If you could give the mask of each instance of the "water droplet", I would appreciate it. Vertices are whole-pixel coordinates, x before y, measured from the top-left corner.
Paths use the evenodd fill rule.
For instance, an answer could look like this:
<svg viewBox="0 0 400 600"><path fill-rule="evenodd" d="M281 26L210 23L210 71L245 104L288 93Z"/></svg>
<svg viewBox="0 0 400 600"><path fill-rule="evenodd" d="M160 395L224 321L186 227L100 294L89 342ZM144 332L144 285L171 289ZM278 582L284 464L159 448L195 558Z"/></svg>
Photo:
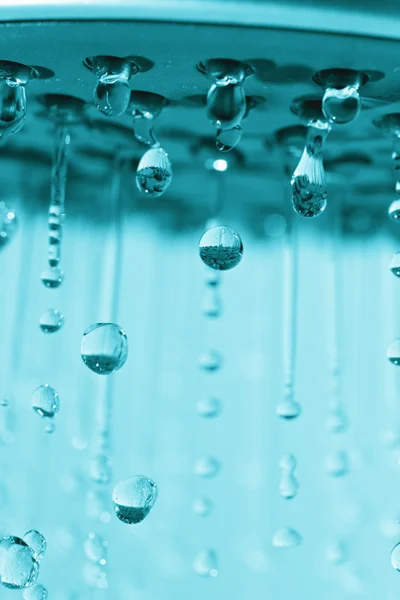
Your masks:
<svg viewBox="0 0 400 600"><path fill-rule="evenodd" d="M391 552L391 563L393 568L400 572L400 543L399 543L394 546L394 547Z"/></svg>
<svg viewBox="0 0 400 600"><path fill-rule="evenodd" d="M157 487L154 481L146 476L138 475L129 478L118 483L113 490L113 500L115 513L119 520L127 524L135 524L139 523L145 519L153 507L157 497Z"/></svg>
<svg viewBox="0 0 400 600"><path fill-rule="evenodd" d="M209 317L216 318L221 315L222 308L220 296L217 286L207 285L204 296L202 309L204 316Z"/></svg>
<svg viewBox="0 0 400 600"><path fill-rule="evenodd" d="M84 543L84 549L86 557L92 562L104 566L107 561L107 554L108 542L100 536L90 532Z"/></svg>
<svg viewBox="0 0 400 600"><path fill-rule="evenodd" d="M49 417L46 417L44 418L45 422L45 426L44 430L46 432L44 433L51 434L55 431L56 427L55 423L53 418Z"/></svg>
<svg viewBox="0 0 400 600"><path fill-rule="evenodd" d="M97 483L105 484L110 482L112 478L112 468L111 459L107 455L103 453L99 453L94 456L91 460L89 466L89 475L91 480Z"/></svg>
<svg viewBox="0 0 400 600"><path fill-rule="evenodd" d="M295 529L291 528L280 528L275 534L272 541L273 545L278 548L291 548L298 547L302 542L302 537Z"/></svg>
<svg viewBox="0 0 400 600"><path fill-rule="evenodd" d="M238 233L232 228L225 226L218 226L207 230L202 236L199 242L199 251L201 260L209 267L216 270L228 270L233 268L239 264L243 255L243 246L242 241Z"/></svg>
<svg viewBox="0 0 400 600"><path fill-rule="evenodd" d="M326 429L330 432L335 434L344 432L348 427L348 420L346 415L344 411L341 407L336 407L329 411L326 421Z"/></svg>
<svg viewBox="0 0 400 600"><path fill-rule="evenodd" d="M290 398L285 398L280 402L279 402L276 408L276 414L281 418L287 420L291 420L295 419L300 415L301 411L301 407L299 403Z"/></svg>
<svg viewBox="0 0 400 600"><path fill-rule="evenodd" d="M41 315L39 323L40 329L45 333L52 333L56 332L61 329L64 324L64 316L59 310L55 309L48 309Z"/></svg>
<svg viewBox="0 0 400 600"><path fill-rule="evenodd" d="M36 582L39 571L39 563L35 560L33 550L20 538L13 536L9 536L3 538L0 542L0 581L4 587L12 589L20 589L31 586Z"/></svg>
<svg viewBox="0 0 400 600"><path fill-rule="evenodd" d="M35 389L32 395L32 407L34 411L42 417L48 417L53 418L59 410L59 396L55 389L48 384L44 384Z"/></svg>
<svg viewBox="0 0 400 600"><path fill-rule="evenodd" d="M348 552L347 548L344 542L338 541L327 546L326 551L326 557L327 561L334 565L338 566L343 564L347 561Z"/></svg>
<svg viewBox="0 0 400 600"><path fill-rule="evenodd" d="M47 546L46 541L44 537L41 533L36 530L29 530L23 537L24 542L33 550L35 560L39 562L43 557L46 551Z"/></svg>
<svg viewBox="0 0 400 600"><path fill-rule="evenodd" d="M20 85L19 81L10 78L0 82L0 136L8 136L17 133L22 127L25 121L26 113L26 94L24 85Z"/></svg>
<svg viewBox="0 0 400 600"><path fill-rule="evenodd" d="M326 457L325 462L325 468L328 474L335 477L341 477L347 475L349 471L349 459L347 453L344 451L340 450L334 452Z"/></svg>
<svg viewBox="0 0 400 600"><path fill-rule="evenodd" d="M292 471L296 468L297 464L297 463L296 459L294 455L290 453L285 453L282 457L279 462L279 466L283 469L287 470Z"/></svg>
<svg viewBox="0 0 400 600"><path fill-rule="evenodd" d="M0 405L3 407L8 407L9 405L9 400L5 398L4 398L0 401Z"/></svg>
<svg viewBox="0 0 400 600"><path fill-rule="evenodd" d="M237 125L236 127L229 129L218 129L216 136L216 147L218 151L223 152L227 152L231 150L237 146L240 141L242 137L243 131L241 126Z"/></svg>
<svg viewBox="0 0 400 600"><path fill-rule="evenodd" d="M98 374L107 375L122 368L126 361L128 354L128 342L126 334L122 328L115 324L111 323L97 323L90 326L84 333L81 345L81 354L83 361L89 369Z"/></svg>
<svg viewBox="0 0 400 600"><path fill-rule="evenodd" d="M161 196L168 188L172 180L172 166L168 156L164 149L160 148L150 148L140 159L137 169L136 181L139 191L153 198Z"/></svg>
<svg viewBox="0 0 400 600"><path fill-rule="evenodd" d="M283 470L281 477L281 480L279 486L279 491L281 496L286 499L290 499L294 498L297 494L299 486L296 476L291 472L287 470Z"/></svg>
<svg viewBox="0 0 400 600"><path fill-rule="evenodd" d="M395 221L398 221L400 218L400 199L397 199L391 203L388 209L388 213L389 217Z"/></svg>
<svg viewBox="0 0 400 600"><path fill-rule="evenodd" d="M396 252L393 256L390 265L390 269L393 274L397 277L400 277L400 252Z"/></svg>
<svg viewBox="0 0 400 600"><path fill-rule="evenodd" d="M194 501L193 506L193 510L195 514L201 517L208 517L212 512L214 508L214 503L210 498L206 497L200 497Z"/></svg>
<svg viewBox="0 0 400 600"><path fill-rule="evenodd" d="M222 358L220 354L215 351L211 350L205 353L204 353L199 357L198 364L200 368L206 371L213 372L217 371L221 368L222 364Z"/></svg>
<svg viewBox="0 0 400 600"><path fill-rule="evenodd" d="M361 99L358 91L358 87L352 86L347 86L341 89L327 88L325 91L322 102L322 109L327 119L332 122L338 124L346 124L352 122L359 114L361 107Z"/></svg>
<svg viewBox="0 0 400 600"><path fill-rule="evenodd" d="M239 126L246 113L247 106L244 88L241 82L231 81L226 79L217 81L211 85L207 95L206 104L207 117L216 128L220 129L229 130Z"/></svg>
<svg viewBox="0 0 400 600"><path fill-rule="evenodd" d="M214 397L210 397L199 401L196 406L198 415L204 418L214 418L219 416L221 412L222 408L222 402L218 399Z"/></svg>
<svg viewBox="0 0 400 600"><path fill-rule="evenodd" d="M48 590L41 584L37 584L23 591L23 600L47 600L48 596Z"/></svg>
<svg viewBox="0 0 400 600"><path fill-rule="evenodd" d="M6 245L11 241L15 234L17 229L17 220L15 212L11 209L2 201L0 201L0 248Z"/></svg>
<svg viewBox="0 0 400 600"><path fill-rule="evenodd" d="M209 577L214 578L218 576L218 559L216 551L212 549L205 549L197 554L193 564L194 571L201 577Z"/></svg>
<svg viewBox="0 0 400 600"><path fill-rule="evenodd" d="M390 362L395 365L398 366L400 365L400 339L394 339L389 345L387 351L387 356Z"/></svg>
<svg viewBox="0 0 400 600"><path fill-rule="evenodd" d="M43 271L41 275L41 280L44 285L48 288L58 288L63 282L64 278L64 274L63 270L58 267L50 267Z"/></svg>
<svg viewBox="0 0 400 600"><path fill-rule="evenodd" d="M130 87L127 78L121 75L118 77L109 74L105 74L99 78L99 79L94 91L94 103L97 109L105 115L109 117L112 116L121 116L127 109L129 104L131 93Z"/></svg>
<svg viewBox="0 0 400 600"><path fill-rule="evenodd" d="M221 468L221 464L219 460L212 456L201 458L195 462L194 469L195 474L203 478L213 478L217 476Z"/></svg>

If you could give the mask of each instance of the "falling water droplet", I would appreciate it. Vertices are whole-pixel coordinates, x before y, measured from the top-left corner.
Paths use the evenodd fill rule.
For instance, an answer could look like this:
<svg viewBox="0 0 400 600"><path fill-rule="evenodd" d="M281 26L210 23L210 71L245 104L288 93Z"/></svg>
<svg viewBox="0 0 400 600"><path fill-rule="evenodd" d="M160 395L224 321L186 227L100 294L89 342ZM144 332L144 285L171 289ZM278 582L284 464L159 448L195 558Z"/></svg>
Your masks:
<svg viewBox="0 0 400 600"><path fill-rule="evenodd" d="M40 329L45 333L52 333L56 332L61 329L64 324L64 316L59 310L55 309L48 309L41 315L39 323Z"/></svg>
<svg viewBox="0 0 400 600"><path fill-rule="evenodd" d="M213 502L210 498L203 496L205 497L200 497L194 501L193 506L193 510L195 514L201 517L207 517L213 512L214 506Z"/></svg>
<svg viewBox="0 0 400 600"><path fill-rule="evenodd" d="M388 209L388 214L391 219L397 222L400 218L400 199L397 199L391 203Z"/></svg>
<svg viewBox="0 0 400 600"><path fill-rule="evenodd" d="M149 149L142 157L139 162L136 175L136 181L139 191L153 198L161 196L168 188L172 180L172 166L167 153L161 147Z"/></svg>
<svg viewBox="0 0 400 600"><path fill-rule="evenodd" d="M84 549L86 557L92 562L104 566L107 562L107 556L108 542L98 535L92 532L90 532L84 543Z"/></svg>
<svg viewBox="0 0 400 600"><path fill-rule="evenodd" d="M297 461L294 455L290 453L285 453L281 458L279 462L279 466L283 469L289 470L292 471L296 468L297 464Z"/></svg>
<svg viewBox="0 0 400 600"><path fill-rule="evenodd" d="M238 125L230 129L218 129L216 136L216 147L218 151L223 152L227 152L235 148L240 141L242 137L243 131L241 126Z"/></svg>
<svg viewBox="0 0 400 600"><path fill-rule="evenodd" d="M45 417L44 419L45 423L44 431L48 434L52 434L55 431L56 427L55 423L53 418L49 417Z"/></svg>
<svg viewBox="0 0 400 600"><path fill-rule="evenodd" d="M295 419L300 415L301 411L301 407L299 403L290 398L283 398L278 404L276 408L276 414L281 418L287 420L291 420Z"/></svg>
<svg viewBox="0 0 400 600"><path fill-rule="evenodd" d="M59 396L55 389L48 384L44 384L35 389L32 394L32 407L34 411L42 417L46 417L53 418L59 410Z"/></svg>
<svg viewBox="0 0 400 600"><path fill-rule="evenodd" d="M20 589L31 586L36 582L39 572L39 563L35 560L33 550L20 538L13 536L9 536L3 538L0 542L0 580L2 585L7 588L14 589Z"/></svg>
<svg viewBox="0 0 400 600"><path fill-rule="evenodd" d="M194 469L195 474L203 478L213 478L217 476L221 468L221 464L219 460L212 456L201 458L195 462Z"/></svg>
<svg viewBox="0 0 400 600"><path fill-rule="evenodd" d="M325 468L328 474L335 477L341 477L347 475L349 471L349 459L347 453L344 451L340 450L334 452L326 457L325 462Z"/></svg>
<svg viewBox="0 0 400 600"><path fill-rule="evenodd" d="M0 401L0 405L3 407L8 407L9 405L9 400L5 398L4 398Z"/></svg>
<svg viewBox="0 0 400 600"><path fill-rule="evenodd" d="M2 201L0 203L0 249L6 245L11 241L15 234L17 229L17 220L15 212L11 209Z"/></svg>
<svg viewBox="0 0 400 600"><path fill-rule="evenodd" d="M106 484L110 482L112 478L112 466L110 457L103 453L97 453L91 460L89 466L89 475L91 480L97 483Z"/></svg>
<svg viewBox="0 0 400 600"><path fill-rule="evenodd" d="M389 345L387 351L387 356L390 362L395 365L398 366L400 365L400 339L394 339Z"/></svg>
<svg viewBox="0 0 400 600"><path fill-rule="evenodd" d="M213 372L217 371L221 368L222 364L222 358L220 354L215 351L211 350L202 354L199 358L198 362L199 368L209 372Z"/></svg>
<svg viewBox="0 0 400 600"><path fill-rule="evenodd" d="M280 468L282 469L281 478L279 486L279 490L282 497L286 499L290 499L294 498L297 494L299 487L295 471L297 464L296 458L292 454L288 453L283 455L279 463Z"/></svg>
<svg viewBox="0 0 400 600"><path fill-rule="evenodd" d="M41 584L37 584L23 591L23 600L47 600L48 596L48 592L46 588Z"/></svg>
<svg viewBox="0 0 400 600"><path fill-rule="evenodd" d="M390 269L393 274L397 277L400 277L400 252L396 252L393 256L390 265Z"/></svg>
<svg viewBox="0 0 400 600"><path fill-rule="evenodd" d="M352 122L359 114L361 107L361 101L358 89L358 87L352 86L348 86L341 89L327 88L325 91L322 102L322 107L324 114L329 121L338 124L346 124Z"/></svg>
<svg viewBox="0 0 400 600"><path fill-rule="evenodd" d="M154 481L145 476L138 475L129 478L118 483L113 490L113 500L115 513L119 520L127 524L135 524L139 523L145 519L153 507L157 497L157 487Z"/></svg>
<svg viewBox="0 0 400 600"><path fill-rule="evenodd" d="M43 557L46 551L47 545L46 541L43 535L39 531L35 530L29 530L23 537L24 542L31 548L34 554L35 560L39 562Z"/></svg>
<svg viewBox="0 0 400 600"><path fill-rule="evenodd" d="M204 296L202 308L204 316L214 318L221 316L222 307L220 295L217 286L207 285Z"/></svg>
<svg viewBox="0 0 400 600"><path fill-rule="evenodd" d="M400 572L400 543L399 543L394 546L394 547L391 552L391 563L393 568Z"/></svg>
<svg viewBox="0 0 400 600"><path fill-rule="evenodd" d="M127 77L124 77L123 74L110 74L106 73L100 77L94 91L94 103L97 109L108 117L113 116L119 116L126 112L130 100L131 92Z"/></svg>
<svg viewBox="0 0 400 600"><path fill-rule="evenodd" d="M9 78L0 82L0 135L8 136L17 133L22 127L25 121L26 113L26 93L24 85L16 79Z"/></svg>
<svg viewBox="0 0 400 600"><path fill-rule="evenodd" d="M238 233L232 228L225 226L217 226L206 231L202 236L199 242L199 252L201 260L209 267L216 270L228 270L233 268L239 264L243 255L243 246L242 241Z"/></svg>
<svg viewBox="0 0 400 600"><path fill-rule="evenodd" d="M334 565L341 565L346 562L348 553L346 545L342 541L338 541L327 546L326 551L326 557L327 561Z"/></svg>
<svg viewBox="0 0 400 600"><path fill-rule="evenodd" d="M126 334L122 328L115 324L111 323L96 323L87 328L84 333L81 345L81 353L82 359L86 366L97 374L106 375L110 374L122 368L126 361L128 354L128 342Z"/></svg>
<svg viewBox="0 0 400 600"><path fill-rule="evenodd" d="M41 280L44 285L48 288L58 288L63 282L64 278L64 274L63 270L58 267L50 267L43 271L41 275Z"/></svg>
<svg viewBox="0 0 400 600"><path fill-rule="evenodd" d="M348 427L348 420L346 415L344 411L341 407L336 407L329 411L326 421L326 429L331 433L337 434L346 431Z"/></svg>
<svg viewBox="0 0 400 600"><path fill-rule="evenodd" d="M218 417L221 413L222 409L222 403L219 399L214 397L210 397L199 401L196 406L197 410L197 414L202 417L207 419L212 418Z"/></svg>
<svg viewBox="0 0 400 600"><path fill-rule="evenodd" d="M218 559L216 551L212 549L205 549L197 554L193 564L194 571L201 577L209 577L214 578L218 576Z"/></svg>
<svg viewBox="0 0 400 600"><path fill-rule="evenodd" d="M272 542L274 547L281 548L291 548L298 547L302 542L302 537L295 529L291 528L281 528L274 534Z"/></svg>

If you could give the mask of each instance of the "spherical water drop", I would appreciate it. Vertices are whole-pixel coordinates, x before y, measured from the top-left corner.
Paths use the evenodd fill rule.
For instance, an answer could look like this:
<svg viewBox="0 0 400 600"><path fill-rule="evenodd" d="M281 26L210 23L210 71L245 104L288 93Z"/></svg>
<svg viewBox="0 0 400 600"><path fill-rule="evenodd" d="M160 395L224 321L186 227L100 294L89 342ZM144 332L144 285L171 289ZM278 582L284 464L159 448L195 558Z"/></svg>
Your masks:
<svg viewBox="0 0 400 600"><path fill-rule="evenodd" d="M210 498L206 497L200 497L194 501L193 506L193 510L195 514L201 517L205 517L209 516L212 512L214 508L214 503Z"/></svg>
<svg viewBox="0 0 400 600"><path fill-rule="evenodd" d="M44 285L48 288L58 288L62 283L64 279L64 272L58 267L50 267L43 271L41 275L41 280Z"/></svg>
<svg viewBox="0 0 400 600"><path fill-rule="evenodd" d="M53 418L49 417L46 417L44 418L45 422L45 426L44 430L46 432L44 433L51 434L55 431L56 427L55 423Z"/></svg>
<svg viewBox="0 0 400 600"><path fill-rule="evenodd" d="M24 85L21 85L16 79L8 79L0 82L0 136L6 136L17 133L22 127L25 121L26 113L26 94Z"/></svg>
<svg viewBox="0 0 400 600"><path fill-rule="evenodd" d="M391 563L393 568L400 572L400 543L399 543L394 546L394 547L391 552Z"/></svg>
<svg viewBox="0 0 400 600"><path fill-rule="evenodd" d="M272 542L273 546L281 548L291 548L298 547L302 542L302 537L295 529L291 528L281 528L274 534Z"/></svg>
<svg viewBox="0 0 400 600"><path fill-rule="evenodd" d="M108 542L100 536L90 532L84 543L84 549L86 557L92 562L104 566L107 561L107 554Z"/></svg>
<svg viewBox="0 0 400 600"><path fill-rule="evenodd" d="M222 404L220 400L214 397L210 397L199 401L196 406L197 412L198 415L204 418L214 418L219 416L221 412L222 408Z"/></svg>
<svg viewBox="0 0 400 600"><path fill-rule="evenodd" d="M325 468L328 474L335 477L341 477L347 475L349 471L349 459L347 453L344 451L336 451L326 457L325 462Z"/></svg>
<svg viewBox="0 0 400 600"><path fill-rule="evenodd" d="M346 545L343 542L339 541L329 545L326 549L326 557L327 561L334 565L341 565L345 563L347 559L347 554L348 554Z"/></svg>
<svg viewBox="0 0 400 600"><path fill-rule="evenodd" d="M336 407L330 411L327 417L326 422L326 428L330 433L334 433L336 434L344 432L348 427L348 420L346 415L342 408Z"/></svg>
<svg viewBox="0 0 400 600"><path fill-rule="evenodd" d="M217 371L221 368L222 362L222 356L217 352L212 350L203 354L199 357L198 364L200 368L206 371L213 372Z"/></svg>
<svg viewBox="0 0 400 600"><path fill-rule="evenodd" d="M390 265L390 269L391 271L396 277L400 277L400 252L396 252L393 256Z"/></svg>
<svg viewBox="0 0 400 600"><path fill-rule="evenodd" d="M389 217L395 221L398 221L400 218L400 199L397 199L391 203L388 209L388 213Z"/></svg>
<svg viewBox="0 0 400 600"><path fill-rule="evenodd" d="M387 351L387 356L390 362L395 365L398 366L400 365L400 339L394 339L389 345Z"/></svg>
<svg viewBox="0 0 400 600"><path fill-rule="evenodd" d="M29 530L23 537L24 542L33 550L35 560L39 562L43 557L46 551L47 545L46 541L44 537L41 533L36 530Z"/></svg>
<svg viewBox="0 0 400 600"><path fill-rule="evenodd" d="M15 212L9 208L2 200L0 203L0 248L6 245L11 241L15 234L17 229L17 220Z"/></svg>
<svg viewBox="0 0 400 600"><path fill-rule="evenodd" d="M64 324L64 316L59 310L55 309L48 309L41 315L39 323L40 329L45 333L52 333L56 332L61 329Z"/></svg>
<svg viewBox="0 0 400 600"><path fill-rule="evenodd" d="M218 81L211 86L208 92L206 101L207 117L215 126L224 130L229 130L239 126L246 113L247 103L244 88L242 83L230 82L225 80L223 81Z"/></svg>
<svg viewBox="0 0 400 600"><path fill-rule="evenodd" d="M194 570L199 576L204 577L209 577L213 578L217 577L218 573L218 559L216 551L212 549L206 549L200 552L199 552L194 561L193 566Z"/></svg>
<svg viewBox="0 0 400 600"><path fill-rule="evenodd" d="M112 116L121 116L127 109L129 104L131 93L130 87L126 78L122 76L118 78L114 75L104 74L99 80L94 91L94 103L97 109L105 115L109 117Z"/></svg>
<svg viewBox="0 0 400 600"><path fill-rule="evenodd" d="M149 149L142 157L138 164L136 176L136 183L139 191L153 198L161 196L168 188L172 180L172 165L165 150L159 147Z"/></svg>
<svg viewBox="0 0 400 600"><path fill-rule="evenodd" d="M59 396L55 389L48 384L45 384L35 389L32 395L32 406L33 410L41 416L46 417L53 418L59 410Z"/></svg>
<svg viewBox="0 0 400 600"><path fill-rule="evenodd" d="M236 127L229 129L218 129L216 137L216 147L218 151L223 152L227 152L231 150L237 146L240 141L242 137L243 131L240 125L237 125Z"/></svg>
<svg viewBox="0 0 400 600"><path fill-rule="evenodd" d="M12 589L20 589L31 586L36 582L39 571L39 565L35 558L32 550L22 539L12 536L4 537L0 542L0 582L4 587Z"/></svg>
<svg viewBox="0 0 400 600"><path fill-rule="evenodd" d="M111 461L109 457L103 453L97 453L91 460L89 466L89 475L92 481L97 482L95 483L105 484L110 482L112 478L112 466Z"/></svg>
<svg viewBox="0 0 400 600"><path fill-rule="evenodd" d="M118 483L113 490L113 500L115 513L119 520L127 524L137 524L144 520L154 506L157 496L157 487L154 481L145 476L139 475L128 478Z"/></svg>
<svg viewBox="0 0 400 600"><path fill-rule="evenodd" d="M292 399L286 398L279 402L276 408L276 414L281 418L287 420L291 420L295 419L299 416L301 412L301 405Z"/></svg>
<svg viewBox="0 0 400 600"><path fill-rule="evenodd" d="M243 246L242 241L238 233L232 228L225 226L217 226L206 231L202 236L199 242L199 252L201 260L208 266L216 270L228 270L233 268L239 264L243 255Z"/></svg>
<svg viewBox="0 0 400 600"><path fill-rule="evenodd" d="M325 186L319 182L315 182L306 174L295 176L291 181L293 194L292 199L294 211L302 217L315 217L320 215L326 209L327 203L327 192ZM315 170L322 169L322 160L320 164L313 158L315 165Z"/></svg>
<svg viewBox="0 0 400 600"><path fill-rule="evenodd" d="M128 354L128 344L127 337L123 329L117 325L112 323L97 323L90 326L84 333L81 345L81 354L83 361L89 369L98 374L107 375L122 368L126 361Z"/></svg>
<svg viewBox="0 0 400 600"><path fill-rule="evenodd" d="M342 89L328 88L325 91L322 102L322 109L326 117L330 122L338 124L347 124L354 120L359 114L361 107L361 99L358 91L358 87L348 86Z"/></svg>
<svg viewBox="0 0 400 600"><path fill-rule="evenodd" d="M219 460L212 456L199 459L195 462L194 469L195 474L203 478L213 478L217 476L221 468L221 464Z"/></svg>
<svg viewBox="0 0 400 600"><path fill-rule="evenodd" d="M9 405L9 400L5 398L4 397L1 401L0 399L0 405L3 407L8 407Z"/></svg>
<svg viewBox="0 0 400 600"><path fill-rule="evenodd" d="M23 600L47 600L48 596L48 592L46 588L41 584L37 584L23 591Z"/></svg>

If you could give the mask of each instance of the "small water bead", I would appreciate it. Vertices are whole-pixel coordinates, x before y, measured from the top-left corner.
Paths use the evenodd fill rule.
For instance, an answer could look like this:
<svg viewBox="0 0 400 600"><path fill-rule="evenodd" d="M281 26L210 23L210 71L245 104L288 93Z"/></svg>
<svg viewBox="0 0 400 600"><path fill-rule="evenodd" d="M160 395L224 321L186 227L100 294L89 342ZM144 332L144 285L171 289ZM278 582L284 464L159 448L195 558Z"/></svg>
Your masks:
<svg viewBox="0 0 400 600"><path fill-rule="evenodd" d="M112 323L97 323L90 326L84 333L81 345L81 353L82 359L86 366L97 374L106 375L110 374L122 368L126 361L128 354L128 340L125 332L119 325Z"/></svg>
<svg viewBox="0 0 400 600"><path fill-rule="evenodd" d="M400 218L400 199L397 199L390 204L388 209L388 213L389 217L395 221L398 221Z"/></svg>
<svg viewBox="0 0 400 600"><path fill-rule="evenodd" d="M291 528L281 528L274 534L272 542L274 547L281 548L291 548L298 547L302 542L302 537L295 529Z"/></svg>
<svg viewBox="0 0 400 600"><path fill-rule="evenodd" d="M168 188L172 180L172 166L167 153L161 148L151 148L143 155L138 165L136 175L136 183L139 191L153 198L161 196Z"/></svg>
<svg viewBox="0 0 400 600"><path fill-rule="evenodd" d="M44 429L45 433L50 434L54 433L56 426L53 418L49 417L44 417L45 425Z"/></svg>
<svg viewBox="0 0 400 600"><path fill-rule="evenodd" d="M297 418L301 413L301 408L300 404L292 399L286 398L279 402L276 408L276 415L285 420L293 420Z"/></svg>
<svg viewBox="0 0 400 600"><path fill-rule="evenodd" d="M344 542L338 541L327 546L326 551L326 557L327 561L334 565L338 566L343 564L346 562L348 554L348 550Z"/></svg>
<svg viewBox="0 0 400 600"><path fill-rule="evenodd" d="M48 288L54 289L59 287L63 283L64 279L64 274L63 270L58 267L50 267L43 271L41 275L41 280L44 285Z"/></svg>
<svg viewBox="0 0 400 600"><path fill-rule="evenodd" d="M327 119L331 122L338 124L346 124L352 122L359 114L361 107L361 101L358 86L347 86L341 89L327 88L325 91L322 102L322 109Z"/></svg>
<svg viewBox="0 0 400 600"><path fill-rule="evenodd" d="M3 407L8 407L9 405L9 400L5 398L4 397L1 401L0 399L0 405Z"/></svg>
<svg viewBox="0 0 400 600"><path fill-rule="evenodd" d="M46 417L53 418L59 410L59 396L56 390L48 384L44 384L35 389L32 395L32 407L34 411L42 417Z"/></svg>
<svg viewBox="0 0 400 600"><path fill-rule="evenodd" d="M120 116L127 110L129 103L131 94L131 90L128 82L128 78L123 76L122 74L110 74L106 73L100 77L94 91L94 103L97 109L108 117L113 116Z"/></svg>
<svg viewBox="0 0 400 600"><path fill-rule="evenodd" d="M221 468L221 464L219 460L212 456L201 458L195 462L194 469L195 474L203 478L213 478L217 476Z"/></svg>
<svg viewBox="0 0 400 600"><path fill-rule="evenodd" d="M279 466L283 469L287 470L292 471L296 468L297 464L297 463L296 459L294 455L290 453L285 453L281 458L279 462Z"/></svg>
<svg viewBox="0 0 400 600"><path fill-rule="evenodd" d="M48 596L48 590L41 584L37 584L23 591L23 600L47 600Z"/></svg>
<svg viewBox="0 0 400 600"><path fill-rule="evenodd" d="M48 309L41 315L39 323L40 329L45 333L52 333L56 332L60 330L64 324L64 316L59 310L55 309Z"/></svg>
<svg viewBox="0 0 400 600"><path fill-rule="evenodd" d="M214 397L210 397L199 401L196 406L198 416L208 419L217 417L221 414L222 408L222 403L219 399Z"/></svg>
<svg viewBox="0 0 400 600"><path fill-rule="evenodd" d="M214 506L214 502L209 498L204 496L200 497L193 502L193 510L197 516L202 517L207 517L213 512Z"/></svg>
<svg viewBox="0 0 400 600"><path fill-rule="evenodd" d="M15 234L17 229L17 220L15 212L11 209L2 201L0 203L0 249L6 245L11 241Z"/></svg>
<svg viewBox="0 0 400 600"><path fill-rule="evenodd" d="M218 557L216 551L213 549L208 548L198 553L194 561L193 566L194 570L199 576L204 577L209 577L214 578L218 576Z"/></svg>
<svg viewBox="0 0 400 600"><path fill-rule="evenodd" d="M326 421L326 429L331 433L337 434L342 433L347 430L348 426L348 419L344 411L341 407L336 407L329 411Z"/></svg>
<svg viewBox="0 0 400 600"><path fill-rule="evenodd" d="M396 252L393 256L390 265L390 269L391 271L396 277L400 277L400 252Z"/></svg>
<svg viewBox="0 0 400 600"><path fill-rule="evenodd" d="M243 255L243 246L242 241L238 233L232 228L225 226L218 226L207 230L202 236L199 242L199 252L201 260L208 266L216 270L228 270L233 268L239 264Z"/></svg>
<svg viewBox="0 0 400 600"><path fill-rule="evenodd" d="M110 457L103 453L98 453L90 460L89 467L89 473L90 479L96 483L105 484L110 482L112 478L112 466Z"/></svg>
<svg viewBox="0 0 400 600"><path fill-rule="evenodd" d="M104 566L107 562L107 558L108 542L102 538L102 537L91 532L86 539L84 543L84 549L86 557L92 562Z"/></svg>
<svg viewBox="0 0 400 600"><path fill-rule="evenodd" d="M389 345L387 351L387 356L390 362L395 365L398 366L400 365L400 339L394 339Z"/></svg>
<svg viewBox="0 0 400 600"><path fill-rule="evenodd" d="M334 477L340 477L344 476L348 474L350 468L348 454L344 451L340 450L334 452L326 457L325 462L325 468L328 474Z"/></svg>
<svg viewBox="0 0 400 600"><path fill-rule="evenodd" d="M47 545L46 541L44 537L39 531L35 530L29 530L23 537L24 542L31 548L34 554L35 560L39 562L43 557L47 549Z"/></svg>
<svg viewBox="0 0 400 600"><path fill-rule="evenodd" d="M299 489L299 485L297 479L295 475L292 471L287 470L283 470L281 476L281 480L279 486L279 491L281 496L285 499L293 499L297 494Z"/></svg>
<svg viewBox="0 0 400 600"><path fill-rule="evenodd" d="M20 538L13 536L9 536L3 538L0 542L0 581L3 586L10 589L21 589L31 586L36 582L39 572L39 563L35 560L33 550Z"/></svg>
<svg viewBox="0 0 400 600"><path fill-rule="evenodd" d="M393 548L391 552L391 561L392 567L396 570L400 572L400 542L393 547Z"/></svg>
<svg viewBox="0 0 400 600"><path fill-rule="evenodd" d="M221 368L222 364L222 357L217 351L211 350L199 356L198 365L201 369L209 372L213 372L217 371Z"/></svg>
<svg viewBox="0 0 400 600"><path fill-rule="evenodd" d="M124 523L129 524L135 524L139 523L145 519L155 504L157 497L157 487L154 481L147 477L140 475L136 475L120 482L115 486L112 497L116 516Z"/></svg>
<svg viewBox="0 0 400 600"><path fill-rule="evenodd" d="M240 141L242 137L243 131L241 126L238 125L230 129L218 129L216 137L216 147L218 151L223 152L227 152L231 150L237 146Z"/></svg>
<svg viewBox="0 0 400 600"><path fill-rule="evenodd" d="M22 127L25 121L26 113L26 95L25 86L18 80L11 77L0 82L0 136L2 137L17 133Z"/></svg>

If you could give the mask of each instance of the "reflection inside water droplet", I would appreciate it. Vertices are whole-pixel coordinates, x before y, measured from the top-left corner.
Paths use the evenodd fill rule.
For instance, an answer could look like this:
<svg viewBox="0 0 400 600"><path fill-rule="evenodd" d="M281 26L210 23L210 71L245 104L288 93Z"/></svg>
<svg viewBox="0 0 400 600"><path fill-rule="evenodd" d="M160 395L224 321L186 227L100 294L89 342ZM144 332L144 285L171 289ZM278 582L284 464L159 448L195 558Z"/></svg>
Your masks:
<svg viewBox="0 0 400 600"><path fill-rule="evenodd" d="M197 554L194 561L193 566L194 570L199 576L204 577L209 577L214 578L218 576L218 557L216 551L212 549L205 549Z"/></svg>
<svg viewBox="0 0 400 600"><path fill-rule="evenodd" d="M39 323L40 329L45 333L52 333L56 332L61 329L64 324L64 316L59 310L55 309L48 309L41 315Z"/></svg>
<svg viewBox="0 0 400 600"><path fill-rule="evenodd" d="M354 120L359 114L361 107L361 101L357 86L347 86L341 89L329 88L325 90L322 103L322 108L325 115L328 120L337 124L347 124Z"/></svg>
<svg viewBox="0 0 400 600"><path fill-rule="evenodd" d="M64 274L63 270L58 267L50 267L43 271L41 275L41 280L44 285L48 288L58 288L63 282L64 278Z"/></svg>
<svg viewBox="0 0 400 600"><path fill-rule="evenodd" d="M299 546L302 542L302 537L295 529L291 528L281 528L274 534L272 542L274 547L281 548L293 548Z"/></svg>
<svg viewBox="0 0 400 600"><path fill-rule="evenodd" d="M136 183L139 191L153 198L161 196L168 188L172 180L172 166L167 153L161 148L151 148L144 154L138 164L136 176Z"/></svg>
<svg viewBox="0 0 400 600"><path fill-rule="evenodd" d="M39 563L35 560L33 550L20 538L13 536L9 536L0 540L0 555L1 577L1 583L4 587L12 589L20 589L31 586L36 582L39 572Z"/></svg>
<svg viewBox="0 0 400 600"><path fill-rule="evenodd" d="M122 328L113 323L97 323L90 326L84 333L81 345L81 353L82 359L86 366L97 374L106 375L110 374L122 368L126 361L128 354L128 343L126 334Z"/></svg>
<svg viewBox="0 0 400 600"><path fill-rule="evenodd" d="M233 268L239 264L243 255L243 246L242 241L238 233L230 227L224 226L217 226L206 231L202 236L199 242L199 252L201 260L208 266L216 270L228 270Z"/></svg>
<svg viewBox="0 0 400 600"><path fill-rule="evenodd" d="M154 481L145 476L137 475L118 483L113 490L113 500L115 513L119 520L127 524L137 524L144 520L154 506L157 496L157 487Z"/></svg>

